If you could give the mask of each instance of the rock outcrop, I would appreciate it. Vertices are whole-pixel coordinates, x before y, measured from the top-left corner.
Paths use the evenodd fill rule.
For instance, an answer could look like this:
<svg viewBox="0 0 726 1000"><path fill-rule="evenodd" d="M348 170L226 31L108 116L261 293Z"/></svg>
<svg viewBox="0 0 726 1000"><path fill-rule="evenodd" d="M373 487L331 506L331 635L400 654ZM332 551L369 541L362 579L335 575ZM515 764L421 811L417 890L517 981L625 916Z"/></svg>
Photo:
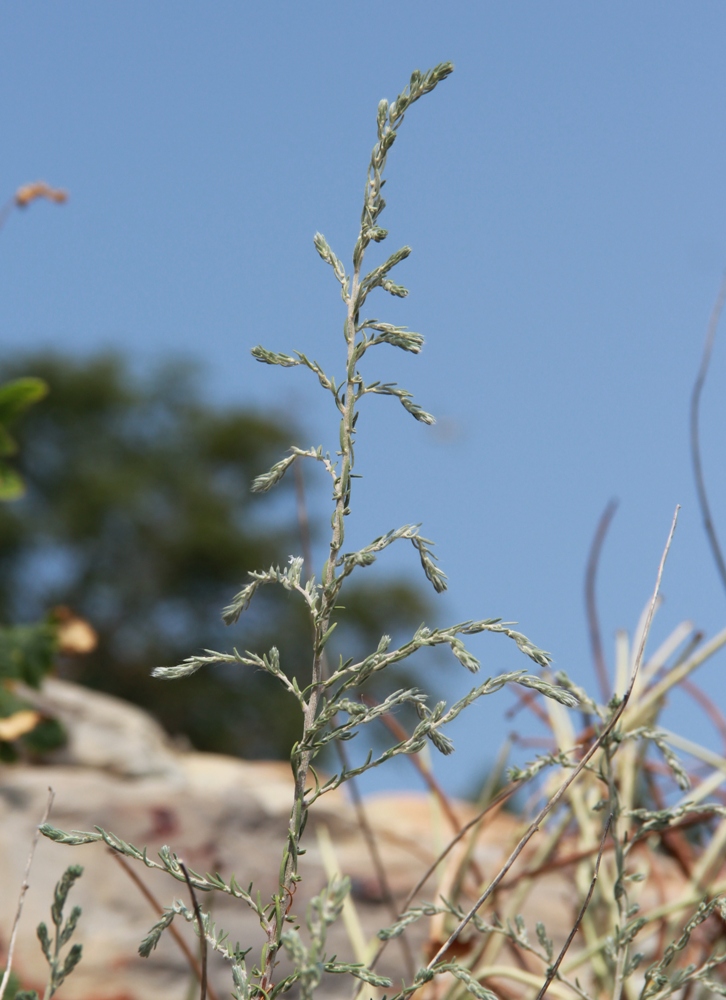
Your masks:
<svg viewBox="0 0 726 1000"><path fill-rule="evenodd" d="M29 848L52 786L56 796L50 821L63 830L92 830L98 825L140 848L147 846L150 858L166 843L195 871L234 875L242 886L252 882L265 899L274 891L292 798L292 781L288 764L248 761L178 749L146 713L121 701L56 680L49 680L41 692L23 692L40 710L57 716L69 730L69 744L42 763L5 766L0 775L0 963L5 955ZM83 943L83 959L62 990L76 1000L176 1000L192 993L188 963L168 932L148 960L138 957L137 946L158 917L152 906L104 844L68 848L41 838L32 869L14 964L25 988L44 989L46 968L34 931L40 921L48 921L53 886L69 863L83 864L85 871L69 903L82 905L83 912L75 939ZM361 958L350 941L371 939L379 928L391 923L354 810L341 790L324 795L314 806L305 836L306 854L300 861L303 880L294 899L293 912L303 919L307 901L324 886L335 866L352 878L354 911L332 931L328 951L342 960ZM391 793L370 798L366 806L398 907L450 837L445 818L428 795ZM544 919L549 934L561 942L572 924L577 897L567 869L556 866L531 884L525 906L528 927ZM481 879L492 876L518 839L521 828L516 818L502 813L486 818L473 855ZM212 905L213 918L256 956L263 941L255 916L238 901L217 894L201 897L202 906ZM133 869L163 907L179 897L188 903L184 885L138 864ZM441 940L442 928L436 919L412 927L413 961L423 965L432 940ZM457 847L419 898L432 899L450 888L457 861ZM399 942L393 941L377 969L399 981L406 967ZM220 997L229 996L231 979L222 957L210 958L210 979ZM657 884L664 899L679 882L667 858L660 859ZM192 948L196 946L192 927L176 921ZM464 822L473 815L469 804L453 804ZM341 995L333 976L320 995ZM528 849L520 859L526 868L534 856ZM541 962L535 960L530 973L542 976ZM499 963L513 962L505 947ZM509 982L506 996L518 995ZM506 907L507 893L496 899ZM472 899L479 888L471 882Z"/></svg>
<svg viewBox="0 0 726 1000"><path fill-rule="evenodd" d="M293 795L289 765L276 762L252 762L211 754L180 751L146 712L116 699L51 678L40 692L22 692L40 710L58 717L69 731L68 745L41 764L4 766L0 776L0 955L5 952L30 843L52 786L55 796L51 822L63 830L93 830L97 825L148 851L150 857L168 843L193 870L235 875L240 884L254 883L264 897L273 893ZM34 931L41 919L47 922L53 886L68 864L79 863L86 869L69 902L81 905L83 912L75 938L83 943L84 957L64 989L77 1000L179 1000L189 983L189 965L168 933L148 960L138 957L137 946L157 917L150 904L103 844L67 848L41 838L31 874L14 966L25 987L43 989L47 970ZM341 790L324 795L316 805L306 834L307 852L302 865L304 877L293 908L302 918L307 900L327 882L326 865L336 864L353 879L356 912L367 937L390 921L352 808ZM430 803L424 795L374 797L367 806L394 890L400 900L432 860L438 835ZM214 916L234 940L262 945L257 919L237 901L215 894L212 903ZM134 869L162 905L186 896L183 885L138 864ZM221 996L229 994L230 976L217 955L209 961L211 978ZM333 933L328 952L353 959L353 950L342 923ZM400 951L394 942L382 967L401 976ZM194 946L194 933L181 922L180 929Z"/></svg>

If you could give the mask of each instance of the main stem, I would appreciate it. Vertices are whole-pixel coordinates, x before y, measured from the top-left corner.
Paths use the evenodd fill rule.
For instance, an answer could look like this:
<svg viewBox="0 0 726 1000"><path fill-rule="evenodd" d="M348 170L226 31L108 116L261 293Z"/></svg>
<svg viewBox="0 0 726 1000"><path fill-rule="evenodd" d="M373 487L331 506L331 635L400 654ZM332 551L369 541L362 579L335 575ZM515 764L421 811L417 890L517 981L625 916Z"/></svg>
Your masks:
<svg viewBox="0 0 726 1000"><path fill-rule="evenodd" d="M323 571L321 608L314 623L314 651L310 692L303 715L303 730L298 749L293 752L294 786L294 799L280 871L279 892L268 924L264 968L259 987L261 995L266 995L273 986L273 974L285 919L298 877L298 858L300 841L307 811L305 793L313 750L307 747L307 738L315 721L323 680L323 638L328 630L338 593L335 570L344 539L344 518L349 512L351 473L354 462L353 450L355 407L359 382L356 372L356 342L357 304L363 253L355 266L351 289L346 297L347 311L345 334L347 349L346 392L337 404L341 414L340 452L341 462L340 476L334 482L334 511L332 519L332 534L328 558Z"/></svg>

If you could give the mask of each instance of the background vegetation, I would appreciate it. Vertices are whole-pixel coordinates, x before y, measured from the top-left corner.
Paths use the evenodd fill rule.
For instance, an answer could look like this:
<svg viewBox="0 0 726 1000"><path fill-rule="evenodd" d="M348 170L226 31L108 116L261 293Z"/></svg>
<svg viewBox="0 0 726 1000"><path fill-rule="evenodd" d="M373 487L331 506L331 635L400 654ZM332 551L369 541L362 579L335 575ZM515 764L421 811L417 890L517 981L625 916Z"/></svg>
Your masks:
<svg viewBox="0 0 726 1000"><path fill-rule="evenodd" d="M119 354L80 358L53 353L8 358L0 368L0 380L32 372L44 380L50 391L13 429L21 449L14 462L27 484L24 497L0 507L0 622L35 622L60 605L87 619L99 636L94 652L60 663L62 676L125 698L153 712L171 733L186 736L196 748L253 757L286 757L300 727L296 711L265 673L218 668L183 684L162 686L150 677L150 669L229 642L242 648L268 648L274 638L294 672L303 679L309 671L309 626L300 608L283 593L269 587L241 627L226 629L219 615L251 568L284 562L303 545L295 480L286 482L274 516L265 515L249 484L301 431L271 412L205 403L192 366L172 362L141 378ZM348 594L340 640L354 650L388 632L395 634L419 624L429 610L426 596L410 582L391 578L373 588L362 583ZM312 512L312 531L319 522Z"/></svg>

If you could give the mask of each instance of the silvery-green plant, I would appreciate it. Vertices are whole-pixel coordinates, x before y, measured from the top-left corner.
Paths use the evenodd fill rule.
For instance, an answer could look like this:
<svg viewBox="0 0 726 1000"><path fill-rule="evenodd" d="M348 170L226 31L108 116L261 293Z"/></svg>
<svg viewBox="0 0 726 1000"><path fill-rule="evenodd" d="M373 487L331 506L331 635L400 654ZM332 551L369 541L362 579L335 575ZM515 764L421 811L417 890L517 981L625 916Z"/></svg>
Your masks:
<svg viewBox="0 0 726 1000"><path fill-rule="evenodd" d="M79 844L102 840L114 850L204 892L215 890L232 896L256 912L265 939L256 964L247 963L248 952L230 945L225 934L214 926L207 912L200 919L206 943L229 959L237 1000L272 999L297 984L303 997L311 997L323 972L348 973L372 985L391 985L368 969L325 958L325 930L339 913L348 883L332 883L311 903L306 944L290 911L299 871L302 838L308 812L317 799L348 780L400 755L419 753L429 742L444 755L454 750L444 728L475 700L515 682L571 707L577 702L572 693L522 669L487 679L450 707L443 700L431 707L424 692L414 688L397 689L380 704L369 704L357 697L366 681L428 647L448 646L459 662L474 674L480 665L461 637L487 632L506 634L537 666L546 667L550 657L520 633L496 617L464 622L445 628L419 627L410 640L395 648L390 636L383 636L374 651L357 662L341 657L335 666L326 664L326 646L336 626L336 612L346 580L396 541L409 540L418 552L423 571L437 593L446 589L446 578L418 524L392 529L358 551L345 552L345 524L352 503L355 436L359 408L365 396L393 395L416 420L431 425L435 419L396 384L366 379L359 366L370 349L386 344L416 355L424 345L422 335L362 313L373 293L379 290L403 298L408 291L392 279L392 272L411 252L407 245L367 271L363 266L370 245L382 243L389 233L378 224L385 205L383 191L386 160L409 108L446 78L454 67L444 62L426 73L414 72L406 89L391 103L380 101L377 114L377 138L368 168L359 233L352 254L351 274L320 233L313 237L316 250L338 281L345 309L343 336L345 355L342 374L335 378L302 352L279 353L257 346L251 352L259 362L286 367L300 366L311 370L332 402L339 421L339 445L334 457L322 447L296 448L252 483L254 492L266 492L279 482L296 460L309 459L321 465L332 481L332 532L320 579L304 576L304 559L292 555L287 566L255 571L224 612L224 621L235 624L261 586L278 585L298 596L305 606L312 626L311 679L304 684L286 672L276 647L265 653L207 651L176 666L155 669L155 677L180 680L205 666L222 663L267 671L297 701L302 717L302 732L291 753L294 793L288 832L282 851L277 893L267 902L234 879L188 871L168 846L161 850L158 861L108 831L66 834L46 824L42 833L60 843ZM343 763L338 773L323 782L315 770L315 760L332 742L349 740L367 726L403 705L413 706L420 720L411 734L351 767ZM408 995L439 971L452 973L475 996L490 996L463 968L449 962L422 971L401 995ZM176 914L194 921L193 911L176 901L142 943L141 953L148 956ZM292 959L293 972L279 980L277 971L282 951Z"/></svg>
<svg viewBox="0 0 726 1000"><path fill-rule="evenodd" d="M48 981L42 1000L49 1000L55 994L70 973L76 968L82 957L82 945L78 943L72 945L64 956L61 951L69 942L75 931L82 911L80 907L74 905L69 916L64 921L64 910L68 895L75 882L83 874L83 867L76 865L68 867L55 887L51 913L53 926L52 939L46 924L42 921L37 928L37 934L43 954L49 966ZM38 1000L38 993L34 990L27 991L23 990L15 994L15 1000Z"/></svg>

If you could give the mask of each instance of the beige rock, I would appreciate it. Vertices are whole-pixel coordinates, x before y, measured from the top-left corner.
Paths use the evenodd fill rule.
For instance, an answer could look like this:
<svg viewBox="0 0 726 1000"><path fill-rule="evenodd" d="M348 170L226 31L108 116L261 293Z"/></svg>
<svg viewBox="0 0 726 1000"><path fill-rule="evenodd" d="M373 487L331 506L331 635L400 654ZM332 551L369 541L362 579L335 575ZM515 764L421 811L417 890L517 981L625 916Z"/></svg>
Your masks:
<svg viewBox="0 0 726 1000"><path fill-rule="evenodd" d="M265 898L274 892L293 794L290 765L276 762L251 762L210 754L178 751L148 714L118 700L53 679L40 693L24 692L39 710L56 714L70 732L70 743L41 765L4 766L0 778L0 950L6 949L29 846L52 786L55 796L51 822L63 830L93 830L97 825L140 847L146 846L152 859L161 846L169 843L192 870L219 872L228 880L233 872L242 886L252 882ZM76 938L84 944L84 957L63 990L78 1000L163 1000L184 997L190 975L186 962L168 933L148 961L137 956L138 945L157 918L147 900L102 844L71 848L41 838L32 870L14 966L27 988L42 988L47 970L33 930L42 919L47 922L53 886L68 864L83 864L85 871L68 901L84 907ZM327 881L315 830L324 827L331 834L340 865L362 886L370 876L370 864L352 810L341 791L323 796L307 831L308 853L303 860L304 884L295 899L295 912L304 916L306 903ZM201 898L204 906L211 900L214 916L235 940L253 944L255 954L263 942L256 917L239 902L217 894ZM400 833L383 831L384 854L395 861L397 880L403 890L433 855L422 848L419 835L408 847ZM135 871L163 905L187 896L185 887L163 874L137 865ZM378 904L363 903L360 908L369 935L388 919ZM210 974L221 995L229 994L230 978L222 958L210 961ZM330 953L353 957L342 927L331 942ZM193 930L176 920L189 942L194 944Z"/></svg>
<svg viewBox="0 0 726 1000"><path fill-rule="evenodd" d="M176 749L147 713L120 701L55 680L34 697L35 708L58 715L72 736L68 747L37 767L25 764L3 767L0 775L0 962L4 958L30 843L52 786L56 795L51 822L63 830L93 830L97 825L148 851L152 859L163 844L170 844L192 870L221 873L228 882L233 873L243 887L252 882L265 900L274 890L293 797L289 764L256 762ZM64 847L41 838L32 870L14 965L26 988L43 989L47 970L34 933L37 923L48 920L53 886L68 864L82 864L86 870L69 900L84 907L75 940L84 943L84 959L58 995L83 1000L179 1000L192 994L188 964L168 932L149 960L138 957L137 946L157 918L152 906L105 846ZM305 836L306 853L301 859L302 882L294 898L292 912L303 919L308 900L325 885L332 865L352 877L354 914L332 931L327 953L342 959L360 959L353 946L357 918L364 941L391 921L353 809L341 790L324 795L314 806ZM398 907L452 835L443 812L429 795L395 793L370 797L365 805ZM536 921L543 920L558 947L572 925L579 899L572 880L574 867L556 868L534 880L522 906L532 940ZM515 817L502 813L486 818L473 855L482 880L492 878L521 835L521 824ZM213 918L257 957L263 939L255 916L239 902L217 893L201 896L201 905L212 908ZM643 888L643 903L654 906L683 890L684 881L672 859L644 849L641 864L657 867L656 877ZM164 907L178 897L188 902L185 885L137 863L133 870ZM411 936L415 963L422 964L446 935L441 918L413 925ZM450 891L464 849L456 846L418 898L431 900ZM400 942L393 941L377 969L400 981L406 967ZM210 980L221 997L230 996L231 978L222 958L210 959ZM505 918L516 903L516 885L498 895L493 906ZM537 840L520 857L520 872L536 862ZM519 972L543 975L541 963L526 956ZM506 945L492 955L501 968L514 962ZM340 984L330 976L320 996L340 996ZM470 804L452 804L462 823L474 816ZM193 930L178 919L174 922L193 948L196 943ZM480 888L469 870L464 888L473 900ZM507 979L503 996L520 997L523 991Z"/></svg>
<svg viewBox="0 0 726 1000"><path fill-rule="evenodd" d="M66 728L69 739L65 747L49 756L51 763L90 767L128 777L142 777L154 774L171 775L178 767L177 754L169 738L161 726L146 712L117 698L49 677L40 691L19 685L17 692L36 709L59 719Z"/></svg>

